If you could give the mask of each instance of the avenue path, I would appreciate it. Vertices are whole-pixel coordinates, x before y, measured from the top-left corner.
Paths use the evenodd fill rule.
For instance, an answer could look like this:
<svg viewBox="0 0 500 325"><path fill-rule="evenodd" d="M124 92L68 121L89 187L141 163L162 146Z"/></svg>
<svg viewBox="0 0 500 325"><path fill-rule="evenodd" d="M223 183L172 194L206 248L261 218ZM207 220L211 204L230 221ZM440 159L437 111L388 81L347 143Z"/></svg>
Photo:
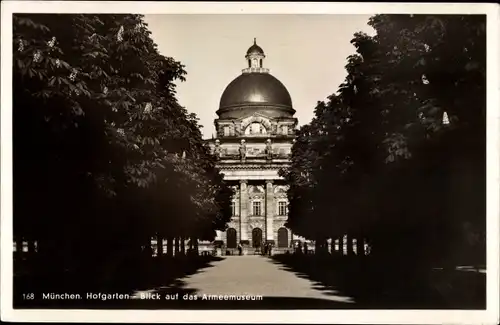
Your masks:
<svg viewBox="0 0 500 325"><path fill-rule="evenodd" d="M311 298L334 301L341 303L353 303L352 299L341 295L331 290L321 290L321 286L305 278L300 277L293 272L286 270L283 266L276 264L269 258L256 255L248 256L229 256L220 261L213 262L213 266L201 270L195 274L182 279L186 286L197 290L197 294L201 295L205 294L209 295L260 295L266 298Z"/></svg>

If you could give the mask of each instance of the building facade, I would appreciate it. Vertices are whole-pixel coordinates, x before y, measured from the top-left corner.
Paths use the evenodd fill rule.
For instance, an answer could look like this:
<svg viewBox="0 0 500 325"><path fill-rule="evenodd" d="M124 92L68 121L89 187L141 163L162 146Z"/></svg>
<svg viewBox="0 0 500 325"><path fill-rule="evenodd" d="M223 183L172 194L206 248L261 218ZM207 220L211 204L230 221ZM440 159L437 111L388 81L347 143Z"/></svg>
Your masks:
<svg viewBox="0 0 500 325"><path fill-rule="evenodd" d="M287 216L287 185L278 173L281 168L288 165L298 120L294 116L291 97L285 86L264 67L265 59L264 50L254 43L248 50L245 56L247 68L227 86L222 95L217 113L218 118L214 121L217 135L209 141L213 154L218 158L218 166L226 179L234 189L235 194L232 200L232 217L227 231L217 233L217 240L222 240L228 249L236 248L239 242L249 252L260 247L265 243L272 243L278 250L289 248L294 238L291 231L285 227Z"/></svg>

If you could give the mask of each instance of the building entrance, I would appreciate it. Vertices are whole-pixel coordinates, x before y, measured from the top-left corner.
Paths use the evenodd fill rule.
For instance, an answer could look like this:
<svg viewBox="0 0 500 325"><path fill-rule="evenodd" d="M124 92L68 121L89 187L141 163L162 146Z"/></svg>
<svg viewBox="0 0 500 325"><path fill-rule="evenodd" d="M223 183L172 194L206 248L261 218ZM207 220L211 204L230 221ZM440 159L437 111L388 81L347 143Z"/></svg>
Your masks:
<svg viewBox="0 0 500 325"><path fill-rule="evenodd" d="M262 237L262 230L259 228L254 228L252 231L252 247L257 248L261 247L263 238Z"/></svg>

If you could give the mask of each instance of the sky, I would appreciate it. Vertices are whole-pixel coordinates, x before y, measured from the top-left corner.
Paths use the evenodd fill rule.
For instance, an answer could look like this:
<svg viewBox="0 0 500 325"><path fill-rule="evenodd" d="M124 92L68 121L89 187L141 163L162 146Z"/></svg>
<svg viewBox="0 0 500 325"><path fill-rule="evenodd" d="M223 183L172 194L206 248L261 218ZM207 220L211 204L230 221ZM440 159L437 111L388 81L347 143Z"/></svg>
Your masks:
<svg viewBox="0 0 500 325"><path fill-rule="evenodd" d="M282 15L233 15L229 14L211 15L179 14L171 15L145 15L146 21L161 54L171 57L185 65L187 77L185 82L177 82L177 96L179 103L189 111L198 114L204 138L211 138L215 133L214 122L220 99L225 87L247 67L244 56L255 38L264 51L266 56L263 66L270 69L270 73L281 81L289 91L299 124L307 124L313 117L316 104L335 92L346 76L345 66L347 57L355 52L355 48L350 42L355 32L364 32L372 36L375 32L367 23L370 15L298 15L294 14Z"/></svg>

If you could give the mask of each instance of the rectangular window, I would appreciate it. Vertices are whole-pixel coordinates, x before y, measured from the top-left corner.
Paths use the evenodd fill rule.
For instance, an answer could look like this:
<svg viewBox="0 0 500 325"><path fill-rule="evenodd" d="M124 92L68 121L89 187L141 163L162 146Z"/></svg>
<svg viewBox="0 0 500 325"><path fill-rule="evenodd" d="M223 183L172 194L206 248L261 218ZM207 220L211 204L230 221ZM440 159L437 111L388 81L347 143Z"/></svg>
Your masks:
<svg viewBox="0 0 500 325"><path fill-rule="evenodd" d="M254 201L253 204L253 215L256 216L260 216L261 214L261 202L259 201Z"/></svg>
<svg viewBox="0 0 500 325"><path fill-rule="evenodd" d="M231 216L236 216L236 205L234 201L232 201L231 204Z"/></svg>
<svg viewBox="0 0 500 325"><path fill-rule="evenodd" d="M230 134L230 130L229 126L224 126L223 129L224 136L229 136Z"/></svg>
<svg viewBox="0 0 500 325"><path fill-rule="evenodd" d="M287 214L287 203L285 201L282 201L278 202L278 215L281 216L286 216Z"/></svg>

